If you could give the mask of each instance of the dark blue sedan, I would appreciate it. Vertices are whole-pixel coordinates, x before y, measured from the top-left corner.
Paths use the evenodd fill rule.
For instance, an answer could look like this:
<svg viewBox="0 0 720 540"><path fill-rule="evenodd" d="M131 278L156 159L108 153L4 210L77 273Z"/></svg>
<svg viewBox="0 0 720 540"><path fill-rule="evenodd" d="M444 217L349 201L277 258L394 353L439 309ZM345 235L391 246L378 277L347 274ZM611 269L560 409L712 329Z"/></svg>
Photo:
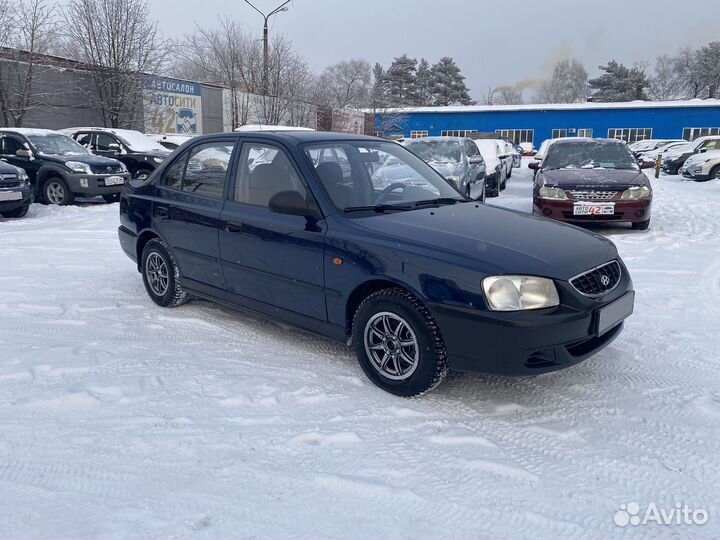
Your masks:
<svg viewBox="0 0 720 540"><path fill-rule="evenodd" d="M237 307L351 344L366 375L378 386L397 395L413 397L440 384L449 369L513 375L539 374L577 364L609 344L619 333L635 302L631 279L612 242L578 228L513 211L490 207L465 198L423 161L396 143L364 136L300 131L220 134L194 138L175 151L147 180L132 180L121 197L119 238L124 251L136 262L149 295L158 306L177 307L193 295ZM389 185L376 178L376 172L391 159L414 171Z"/></svg>

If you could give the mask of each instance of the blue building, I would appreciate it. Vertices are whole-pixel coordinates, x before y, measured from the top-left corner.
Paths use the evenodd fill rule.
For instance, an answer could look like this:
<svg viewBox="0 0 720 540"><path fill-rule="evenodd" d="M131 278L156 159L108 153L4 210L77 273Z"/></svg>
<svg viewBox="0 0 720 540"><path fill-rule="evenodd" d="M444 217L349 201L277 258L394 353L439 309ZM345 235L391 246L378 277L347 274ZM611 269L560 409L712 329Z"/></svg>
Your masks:
<svg viewBox="0 0 720 540"><path fill-rule="evenodd" d="M508 137L517 142L533 142L537 148L544 139L575 136L619 138L630 142L652 138L692 140L700 136L720 134L720 100L695 100L686 101L559 104L518 105L512 106L467 106L427 107L396 109L376 114L375 125L377 135L388 137L455 136L466 136L476 132Z"/></svg>

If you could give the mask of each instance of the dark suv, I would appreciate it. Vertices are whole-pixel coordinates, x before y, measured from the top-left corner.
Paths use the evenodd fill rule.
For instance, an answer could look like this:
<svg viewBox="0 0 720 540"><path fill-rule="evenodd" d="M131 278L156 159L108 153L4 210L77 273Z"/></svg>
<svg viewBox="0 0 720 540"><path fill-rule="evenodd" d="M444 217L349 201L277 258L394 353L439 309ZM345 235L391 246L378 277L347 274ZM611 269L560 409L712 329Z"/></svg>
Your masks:
<svg viewBox="0 0 720 540"><path fill-rule="evenodd" d="M90 127L92 128L69 128L62 131L94 154L110 157L120 160L127 168L134 179L143 179L148 177L165 159L171 152L160 144L138 131L122 129Z"/></svg>
<svg viewBox="0 0 720 540"><path fill-rule="evenodd" d="M250 132L200 136L182 146L146 181L131 180L121 199L119 237L124 252L138 264L149 297L159 306L172 307L184 303L192 295L235 306L351 344L366 375L378 386L396 395L413 396L431 389L442 381L449 369L521 375L539 374L577 364L609 344L621 332L623 321L632 313L634 297L630 276L611 241L578 228L522 213L481 204L465 197L418 157L395 142L365 136L315 132ZM372 179L378 165L394 159L405 168L402 178L380 186Z"/></svg>
<svg viewBox="0 0 720 540"><path fill-rule="evenodd" d="M7 218L19 218L25 216L29 208L32 201L32 192L28 177L24 170L4 162L0 161L0 215Z"/></svg>
<svg viewBox="0 0 720 540"><path fill-rule="evenodd" d="M91 154L84 148L62 133L56 131L24 128L1 128L0 133L0 158L26 171L35 190L37 200L52 204L66 205L72 203L76 195L90 197L101 195L108 202L116 201L129 177L126 167L117 160Z"/></svg>

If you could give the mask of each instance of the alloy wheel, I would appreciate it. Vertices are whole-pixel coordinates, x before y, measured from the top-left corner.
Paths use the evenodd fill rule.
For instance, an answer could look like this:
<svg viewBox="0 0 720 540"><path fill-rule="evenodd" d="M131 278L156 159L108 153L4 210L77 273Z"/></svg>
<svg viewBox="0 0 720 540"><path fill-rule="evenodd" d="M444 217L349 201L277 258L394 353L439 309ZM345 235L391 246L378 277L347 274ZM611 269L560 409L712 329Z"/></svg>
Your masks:
<svg viewBox="0 0 720 540"><path fill-rule="evenodd" d="M374 368L384 377L391 380L399 381L408 379L416 371L419 360L419 345L415 334L407 321L395 313L387 312L379 312L369 319L365 327L364 336L365 350Z"/></svg>
<svg viewBox="0 0 720 540"><path fill-rule="evenodd" d="M58 182L53 181L47 184L46 190L46 194L48 201L52 204L60 205L65 198L65 187Z"/></svg>
<svg viewBox="0 0 720 540"><path fill-rule="evenodd" d="M147 257L146 264L146 274L148 283L152 291L158 296L162 297L167 293L169 280L169 276L168 267L164 259L158 253L154 252Z"/></svg>

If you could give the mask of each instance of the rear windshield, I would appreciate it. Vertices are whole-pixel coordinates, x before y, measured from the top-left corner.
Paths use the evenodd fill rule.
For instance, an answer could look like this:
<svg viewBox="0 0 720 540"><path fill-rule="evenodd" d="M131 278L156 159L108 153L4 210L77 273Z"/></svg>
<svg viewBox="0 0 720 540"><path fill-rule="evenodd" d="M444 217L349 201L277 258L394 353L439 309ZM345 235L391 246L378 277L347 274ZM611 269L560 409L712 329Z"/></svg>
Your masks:
<svg viewBox="0 0 720 540"><path fill-rule="evenodd" d="M583 141L571 142L570 141L552 145L547 151L543 164L543 169L573 169L577 168L594 169L638 169L637 164L629 150L625 144L609 141Z"/></svg>
<svg viewBox="0 0 720 540"><path fill-rule="evenodd" d="M462 147L459 141L449 140L426 140L424 141L412 141L405 144L405 147L426 162L432 162L441 163L445 162L458 163L462 160Z"/></svg>

